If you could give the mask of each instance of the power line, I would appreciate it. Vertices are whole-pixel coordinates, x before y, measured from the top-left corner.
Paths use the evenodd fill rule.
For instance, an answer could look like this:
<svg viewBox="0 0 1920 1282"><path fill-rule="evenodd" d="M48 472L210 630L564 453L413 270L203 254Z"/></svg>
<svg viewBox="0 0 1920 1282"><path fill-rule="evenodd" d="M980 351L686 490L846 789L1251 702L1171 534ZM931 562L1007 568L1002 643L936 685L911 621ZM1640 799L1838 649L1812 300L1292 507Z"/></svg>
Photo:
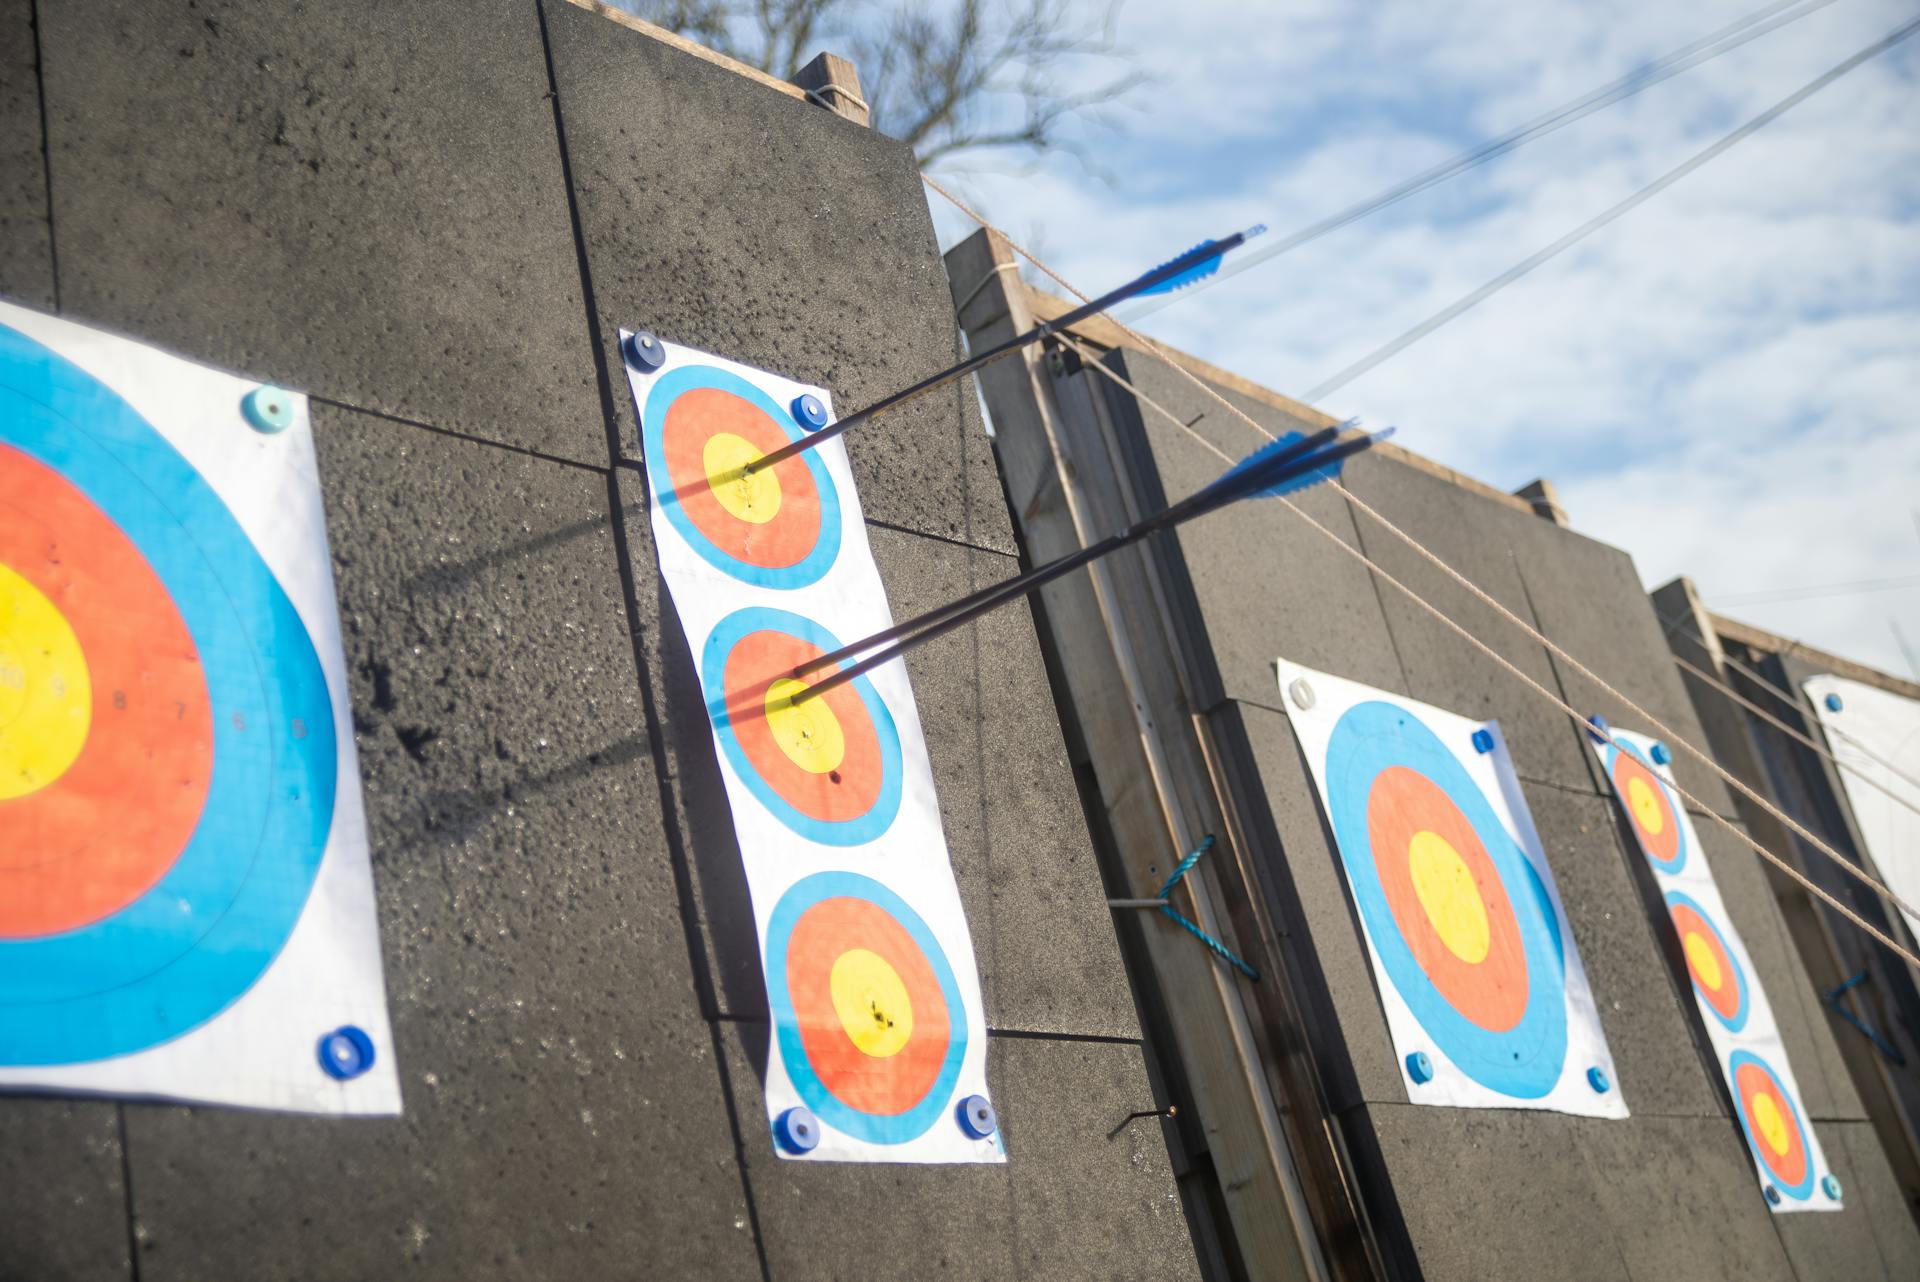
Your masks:
<svg viewBox="0 0 1920 1282"><path fill-rule="evenodd" d="M1920 586L1920 575L1854 581L1822 585L1759 591L1711 598L1705 603L1713 606L1736 605L1750 605L1909 588Z"/></svg>
<svg viewBox="0 0 1920 1282"><path fill-rule="evenodd" d="M1358 378L1528 273L1678 182L1855 68L1920 31L1920 18L1915 18L1853 55L1626 198L1307 391L1300 398L1310 404Z"/></svg>
<svg viewBox="0 0 1920 1282"><path fill-rule="evenodd" d="M1835 0L1777 0L1720 29L1495 138L1386 189L1377 194L1286 235L1224 269L1211 280L1164 299L1132 305L1116 314L1122 319L1134 321L1428 189L1657 84L1826 7Z"/></svg>

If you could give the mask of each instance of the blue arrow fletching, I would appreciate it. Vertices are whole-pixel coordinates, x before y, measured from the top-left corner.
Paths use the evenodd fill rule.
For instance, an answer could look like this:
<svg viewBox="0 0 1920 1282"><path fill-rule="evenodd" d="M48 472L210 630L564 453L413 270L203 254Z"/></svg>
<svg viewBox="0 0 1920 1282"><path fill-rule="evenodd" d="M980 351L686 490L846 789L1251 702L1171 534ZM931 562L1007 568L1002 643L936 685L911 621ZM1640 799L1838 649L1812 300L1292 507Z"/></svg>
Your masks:
<svg viewBox="0 0 1920 1282"><path fill-rule="evenodd" d="M1223 254L1217 254L1186 270L1138 293L1135 297L1142 297L1166 294L1210 276L1218 271ZM1182 254L1159 265L1163 267L1179 259L1215 244L1214 240L1208 239Z"/></svg>
<svg viewBox="0 0 1920 1282"><path fill-rule="evenodd" d="M1250 479L1252 474L1265 470L1273 471L1277 478L1273 483L1245 491L1240 497L1277 497L1303 490L1338 475L1344 463L1347 452L1317 466L1312 465L1312 459L1347 443L1338 441L1306 458L1283 457L1305 437L1301 433L1290 431L1242 460L1215 482L1215 486L1226 488L1235 478ZM1389 428L1367 437L1368 445L1385 439L1393 434L1394 429Z"/></svg>

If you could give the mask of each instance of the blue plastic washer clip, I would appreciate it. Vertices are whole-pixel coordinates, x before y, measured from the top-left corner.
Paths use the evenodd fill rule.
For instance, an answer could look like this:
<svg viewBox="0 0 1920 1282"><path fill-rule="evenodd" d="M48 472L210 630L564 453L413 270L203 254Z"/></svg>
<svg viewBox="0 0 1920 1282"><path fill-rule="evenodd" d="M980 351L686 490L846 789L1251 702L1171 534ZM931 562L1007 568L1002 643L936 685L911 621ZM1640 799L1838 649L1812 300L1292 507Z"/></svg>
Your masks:
<svg viewBox="0 0 1920 1282"><path fill-rule="evenodd" d="M641 371L650 373L659 369L665 362L664 345L651 333L644 331L636 331L628 337L623 346L623 353L627 361Z"/></svg>
<svg viewBox="0 0 1920 1282"><path fill-rule="evenodd" d="M1654 764L1665 765L1671 761L1671 752L1663 742L1656 741L1650 747L1649 754Z"/></svg>
<svg viewBox="0 0 1920 1282"><path fill-rule="evenodd" d="M1830 1173L1822 1178L1821 1183L1822 1190L1830 1200L1838 1201L1842 1199L1843 1191L1842 1184L1835 1175Z"/></svg>
<svg viewBox="0 0 1920 1282"><path fill-rule="evenodd" d="M957 1107L956 1116L962 1131L972 1139L985 1140L997 1130L997 1114L987 1099L979 1095L971 1095L963 1099Z"/></svg>
<svg viewBox="0 0 1920 1282"><path fill-rule="evenodd" d="M1595 714L1589 718L1590 729L1589 733L1596 742L1605 743L1610 726L1603 716Z"/></svg>
<svg viewBox="0 0 1920 1282"><path fill-rule="evenodd" d="M827 426L827 414L824 404L816 397L809 393L803 393L791 402L790 410L795 421L808 431L818 431Z"/></svg>
<svg viewBox="0 0 1920 1282"><path fill-rule="evenodd" d="M347 1081L362 1075L371 1068L376 1058L374 1046L369 1036L357 1026L345 1025L324 1035L318 1042L318 1060L323 1071L336 1080Z"/></svg>
<svg viewBox="0 0 1920 1282"><path fill-rule="evenodd" d="M1490 754L1494 746L1494 740L1490 731L1485 729L1478 729L1473 732L1471 739L1472 744L1478 754Z"/></svg>
<svg viewBox="0 0 1920 1282"><path fill-rule="evenodd" d="M1843 701L1837 693L1828 693L1823 702L1827 710L1831 712L1840 712L1843 707Z"/></svg>
<svg viewBox="0 0 1920 1282"><path fill-rule="evenodd" d="M777 1144L790 1153L803 1154L811 1151L818 1146L820 1135L819 1123L811 1111L803 1107L795 1106L783 1111L773 1122L773 1132Z"/></svg>
<svg viewBox="0 0 1920 1282"><path fill-rule="evenodd" d="M1414 1052L1406 1057L1406 1066L1409 1076L1418 1084L1424 1084L1434 1078L1434 1068L1429 1056L1424 1052Z"/></svg>
<svg viewBox="0 0 1920 1282"><path fill-rule="evenodd" d="M268 384L264 384L248 392L242 399L242 414L254 429L264 434L276 434L287 429L293 422L293 396L284 389Z"/></svg>
<svg viewBox="0 0 1920 1282"><path fill-rule="evenodd" d="M1586 1077L1589 1084L1596 1093L1605 1093L1609 1091L1611 1086L1610 1079L1604 1070L1598 1066L1593 1066L1587 1072Z"/></svg>

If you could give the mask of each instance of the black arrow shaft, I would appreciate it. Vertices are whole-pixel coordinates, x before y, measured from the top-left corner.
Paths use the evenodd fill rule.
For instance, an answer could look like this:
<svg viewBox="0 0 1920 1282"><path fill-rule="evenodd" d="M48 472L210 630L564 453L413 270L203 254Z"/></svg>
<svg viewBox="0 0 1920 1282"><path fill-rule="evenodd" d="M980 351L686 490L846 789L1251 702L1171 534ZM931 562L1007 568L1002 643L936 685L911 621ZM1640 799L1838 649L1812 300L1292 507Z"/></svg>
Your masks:
<svg viewBox="0 0 1920 1282"><path fill-rule="evenodd" d="M819 445L872 418L976 370L1009 353L1077 323L1226 253L1244 242L1247 233L1238 231L1222 240L1195 248L1098 298L1051 321L1044 322L993 347L839 419L831 425L793 441L744 466L747 475L775 465Z"/></svg>
<svg viewBox="0 0 1920 1282"><path fill-rule="evenodd" d="M1010 598L1030 592L1082 565L1132 543L1154 531L1179 523L1189 514L1194 505L1213 497L1218 481L1177 504L1157 512L1114 535L1012 579L993 584L833 651L807 660L791 670L794 677L833 666L853 656L912 633L956 613L988 610ZM1330 442L1340 429L1333 426L1304 439L1277 453L1269 466L1278 467Z"/></svg>
<svg viewBox="0 0 1920 1282"><path fill-rule="evenodd" d="M888 642L892 642L851 666L839 669L791 696L791 702L798 705L851 681L918 646L935 639L1016 598L1023 597L1078 568L1153 534L1222 507L1256 490L1279 484L1302 472L1325 467L1371 446L1374 438L1363 435L1310 455L1311 442L1329 438L1340 429L1330 428L1283 450L1257 472L1229 479L1239 485L1218 482L1108 538L997 585L993 585L825 655L807 661L792 670L796 677Z"/></svg>

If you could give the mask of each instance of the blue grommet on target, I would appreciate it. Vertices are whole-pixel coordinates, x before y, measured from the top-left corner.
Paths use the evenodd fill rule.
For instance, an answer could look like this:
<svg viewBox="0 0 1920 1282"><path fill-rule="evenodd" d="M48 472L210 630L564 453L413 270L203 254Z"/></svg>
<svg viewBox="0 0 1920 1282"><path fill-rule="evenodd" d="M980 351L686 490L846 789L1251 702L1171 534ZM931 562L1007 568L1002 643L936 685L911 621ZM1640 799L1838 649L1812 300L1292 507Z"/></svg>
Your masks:
<svg viewBox="0 0 1920 1282"><path fill-rule="evenodd" d="M1589 718L1589 733L1595 742L1604 743L1610 727L1607 721L1603 716L1595 714Z"/></svg>
<svg viewBox="0 0 1920 1282"><path fill-rule="evenodd" d="M820 399L809 393L803 393L791 402L790 410L795 421L808 431L818 431L826 427L828 421L826 408Z"/></svg>
<svg viewBox="0 0 1920 1282"><path fill-rule="evenodd" d="M375 1048L369 1036L361 1029L352 1025L345 1025L324 1035L318 1042L318 1060L323 1071L336 1080L347 1081L362 1075L371 1068L375 1060Z"/></svg>
<svg viewBox="0 0 1920 1282"><path fill-rule="evenodd" d="M1842 1184L1835 1175L1829 1173L1821 1179L1821 1189L1830 1200L1838 1201L1842 1199L1843 1191Z"/></svg>
<svg viewBox="0 0 1920 1282"><path fill-rule="evenodd" d="M973 1139L982 1140L989 1138L997 1129L997 1114L987 1099L979 1095L971 1095L961 1101L956 1110L956 1117L963 1132Z"/></svg>
<svg viewBox="0 0 1920 1282"><path fill-rule="evenodd" d="M1650 746L1649 755L1654 763L1660 765L1670 764L1671 758L1671 752L1663 742L1656 741Z"/></svg>
<svg viewBox="0 0 1920 1282"><path fill-rule="evenodd" d="M1405 1063L1408 1074L1416 1084L1425 1084L1434 1078L1434 1068L1431 1060L1425 1052L1414 1052L1406 1057Z"/></svg>
<svg viewBox="0 0 1920 1282"><path fill-rule="evenodd" d="M805 1154L817 1147L820 1137L819 1123L812 1112L803 1107L795 1106L783 1111L773 1122L773 1131L776 1142L782 1149L795 1154Z"/></svg>
<svg viewBox="0 0 1920 1282"><path fill-rule="evenodd" d="M293 396L284 389L272 385L264 384L248 392L242 399L242 413L251 427L264 434L276 434L291 426L293 419Z"/></svg>
<svg viewBox="0 0 1920 1282"><path fill-rule="evenodd" d="M1586 1079L1595 1093L1607 1093L1611 1087L1610 1079L1604 1070L1597 1065L1587 1070Z"/></svg>
<svg viewBox="0 0 1920 1282"><path fill-rule="evenodd" d="M1764 1190L1767 1201L1771 1204L1778 1205L1782 1199L1782 1194L1778 1188L1772 1184L1768 1184Z"/></svg>
<svg viewBox="0 0 1920 1282"><path fill-rule="evenodd" d="M1486 729L1479 729L1474 731L1471 737L1472 745L1477 753L1484 755L1492 752L1494 745L1494 739L1490 731Z"/></svg>
<svg viewBox="0 0 1920 1282"><path fill-rule="evenodd" d="M629 336L623 344L623 353L629 364L644 372L650 373L659 369L665 360L664 346L654 335L645 331L637 331Z"/></svg>
<svg viewBox="0 0 1920 1282"><path fill-rule="evenodd" d="M1824 707L1831 712L1840 712L1843 707L1843 701L1837 693L1830 693L1824 697Z"/></svg>

